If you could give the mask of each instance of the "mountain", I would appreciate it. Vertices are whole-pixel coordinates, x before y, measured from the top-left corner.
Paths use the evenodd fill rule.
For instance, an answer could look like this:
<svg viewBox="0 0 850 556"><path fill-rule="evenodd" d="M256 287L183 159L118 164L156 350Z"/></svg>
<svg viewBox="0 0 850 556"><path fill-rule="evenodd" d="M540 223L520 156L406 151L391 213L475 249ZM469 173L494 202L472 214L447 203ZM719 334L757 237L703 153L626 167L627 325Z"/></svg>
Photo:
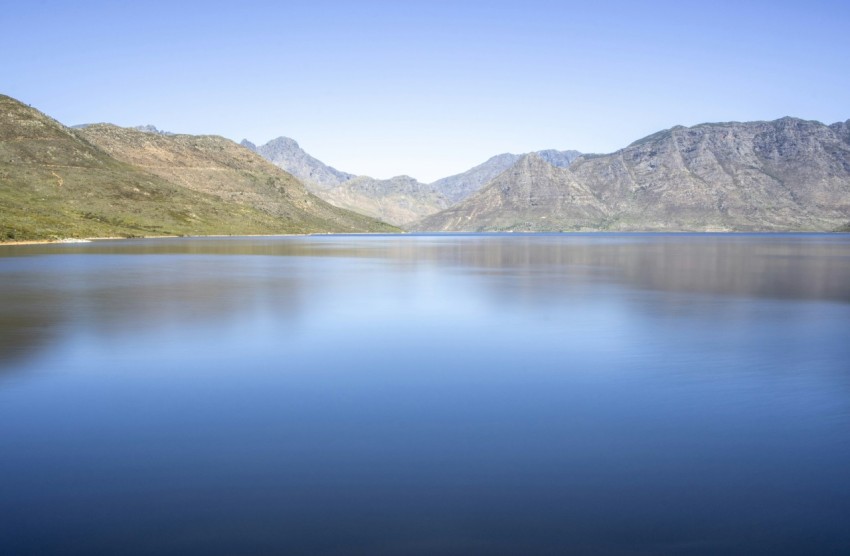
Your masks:
<svg viewBox="0 0 850 556"><path fill-rule="evenodd" d="M255 159L255 163L268 167L266 172L253 174L258 179L270 179L285 191L278 196L280 204L289 203L289 196L296 201L291 208L271 208L271 201L265 205L229 200L215 192L185 187L178 175L166 176L168 167L182 168L191 165L159 141L179 141L181 136L169 136L126 130L127 135L152 141L159 153L162 167L157 172L117 159L95 144L100 134L120 136L123 132L107 132L112 126L93 126L72 130L40 112L10 97L0 95L0 241L78 237L208 234L255 234L387 230L393 229L367 218L331 207L302 190L291 176L284 178L280 170L234 144L230 144ZM284 179L292 179L294 183L287 189Z"/></svg>
<svg viewBox="0 0 850 556"><path fill-rule="evenodd" d="M243 140L241 145L254 151L270 162L290 173L303 182L314 192L318 192L338 186L355 177L354 175L342 172L321 162L304 151L295 140L285 137L278 137L259 147L247 140Z"/></svg>
<svg viewBox="0 0 850 556"><path fill-rule="evenodd" d="M783 118L772 122L718 123L685 127L679 126L650 135L610 155L583 155L559 172L541 159L528 159L515 171L508 171L458 205L414 223L410 227L417 230L495 230L540 231L584 229L593 230L655 230L686 231L725 230L730 231L833 230L848 223L850 212L850 122L828 125L793 118Z"/></svg>
<svg viewBox="0 0 850 556"><path fill-rule="evenodd" d="M255 153L227 139L217 136L166 135L108 125L90 126L78 132L87 140L117 159L149 172L193 191L214 196L231 203L253 208L281 219L297 229L311 232L334 231L387 231L392 229L367 217L334 207L309 192L300 181Z"/></svg>
<svg viewBox="0 0 850 556"><path fill-rule="evenodd" d="M551 165L561 168L567 168L577 159L583 154L578 151L572 150L563 151L553 150L548 150L536 151L536 154Z"/></svg>
<svg viewBox="0 0 850 556"><path fill-rule="evenodd" d="M360 213L396 225L401 225L446 208L450 203L433 187L423 184L408 176L399 176L384 180L342 172L312 157L302 149L295 140L285 137L280 137L258 147L246 139L241 142L242 146L253 150L272 163L302 180L311 192L335 206Z"/></svg>
<svg viewBox="0 0 850 556"><path fill-rule="evenodd" d="M392 224L401 226L448 207L450 203L437 187L419 182L410 176L399 176L385 180L380 180L361 175L336 187L316 193L333 205L373 217Z"/></svg>
<svg viewBox="0 0 850 556"><path fill-rule="evenodd" d="M517 162L522 156L509 153L504 153L492 157L483 163L462 173L440 179L432 183L435 188L443 193L450 205L457 203L471 195Z"/></svg>
<svg viewBox="0 0 850 556"><path fill-rule="evenodd" d="M424 184L408 176L399 176L385 180L345 173L325 164L306 153L295 140L285 137L280 137L258 147L246 139L242 141L241 145L255 151L274 164L301 179L311 191L331 204L401 226L442 210L466 198L519 160L523 156L507 153L495 156L483 163L463 173L441 179L429 184ZM581 154L576 151L564 151L548 150L539 152L540 156L557 166L567 166Z"/></svg>
<svg viewBox="0 0 850 556"><path fill-rule="evenodd" d="M449 205L453 205L465 199L480 189L496 177L519 161L524 156L510 153L504 153L495 156L465 172L437 180L431 184L446 197ZM536 152L542 158L554 166L566 167L582 154L577 151L567 151L545 150Z"/></svg>
<svg viewBox="0 0 850 556"><path fill-rule="evenodd" d="M539 153L531 153L521 157L517 162L490 182L487 186L460 203L414 223L411 229L418 230L459 231L498 230L555 230L594 227L608 217L607 207L586 186L576 180L569 170L551 165Z"/></svg>
<svg viewBox="0 0 850 556"><path fill-rule="evenodd" d="M401 222L410 221L445 208L447 204L432 205L439 200L427 191L427 187L406 176L385 180L375 180L363 177L350 179L338 187L318 190L316 195L309 193L302 184L291 175L257 154L224 138L212 136L163 135L147 136L138 131L112 126L96 125L80 131L86 138L113 156L191 189L215 195L232 202L248 203L265 211L292 220L301 218L290 208L298 206L345 225L347 230L354 231L376 219L386 222ZM349 210L358 213L355 220Z"/></svg>

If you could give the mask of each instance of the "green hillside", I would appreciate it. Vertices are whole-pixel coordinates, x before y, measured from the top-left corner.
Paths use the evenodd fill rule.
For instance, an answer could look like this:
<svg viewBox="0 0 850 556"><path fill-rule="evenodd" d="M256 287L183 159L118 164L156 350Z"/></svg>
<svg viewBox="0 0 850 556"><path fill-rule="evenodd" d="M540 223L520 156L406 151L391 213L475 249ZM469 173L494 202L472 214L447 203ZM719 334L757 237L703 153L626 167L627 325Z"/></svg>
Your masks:
<svg viewBox="0 0 850 556"><path fill-rule="evenodd" d="M281 234L291 233L393 231L392 227L365 217L342 211L332 213L333 218L328 218L326 209L317 213L303 207L282 210L278 207L232 202L212 193L193 190L131 164L117 160L84 138L80 131L70 129L38 111L7 96L0 95L0 241L95 237L126 237L156 235Z"/></svg>

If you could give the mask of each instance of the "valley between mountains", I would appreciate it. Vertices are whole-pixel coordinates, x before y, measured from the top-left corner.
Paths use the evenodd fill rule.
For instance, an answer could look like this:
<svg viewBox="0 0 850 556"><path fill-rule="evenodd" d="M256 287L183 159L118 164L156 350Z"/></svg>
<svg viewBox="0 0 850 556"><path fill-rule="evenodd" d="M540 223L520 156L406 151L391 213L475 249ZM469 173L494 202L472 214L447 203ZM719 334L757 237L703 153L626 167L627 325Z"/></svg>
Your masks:
<svg viewBox="0 0 850 556"><path fill-rule="evenodd" d="M94 237L335 233L539 231L848 231L850 220L850 120L829 125L788 117L773 121L714 123L663 130L609 154L583 154L577 151L547 150L523 154L501 153L462 173L425 184L408 175L385 179L354 175L334 168L307 154L294 139L282 137L258 146L246 140L239 144L222 137L164 133L151 126L126 129L106 123L68 127L11 97L0 95L0 241L42 240Z"/></svg>

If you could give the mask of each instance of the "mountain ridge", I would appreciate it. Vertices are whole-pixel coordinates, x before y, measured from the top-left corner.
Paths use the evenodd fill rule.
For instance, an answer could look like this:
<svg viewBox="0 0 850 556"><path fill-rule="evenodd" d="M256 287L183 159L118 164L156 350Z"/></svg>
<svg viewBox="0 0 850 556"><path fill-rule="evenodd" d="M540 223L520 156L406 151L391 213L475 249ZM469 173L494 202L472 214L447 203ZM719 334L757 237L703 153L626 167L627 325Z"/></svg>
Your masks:
<svg viewBox="0 0 850 556"><path fill-rule="evenodd" d="M340 171L335 168L325 164L309 154L301 148L298 142L288 137L280 136L262 145L258 146L246 139L242 139L241 145L259 154L272 163L298 178L314 192L333 188L357 176Z"/></svg>
<svg viewBox="0 0 850 556"><path fill-rule="evenodd" d="M157 173L118 159L96 144L97 125L72 130L45 114L11 97L0 95L0 241L117 236L125 237L154 235L269 234L341 231L393 231L393 228L330 206L318 213L293 206L289 217L246 203L231 202L212 192L192 190ZM125 130L148 141L179 141L181 136L153 134L135 130ZM340 221L327 220L327 214L339 215ZM268 164L258 156L257 163ZM327 205L316 198L315 204ZM270 165L273 172L283 172Z"/></svg>
<svg viewBox="0 0 850 556"><path fill-rule="evenodd" d="M378 179L367 176L359 176L341 171L320 161L302 149L297 141L285 136L280 136L258 147L246 139L240 144L253 150L280 168L298 177L312 193L335 206L382 220L395 225L401 225L445 208L449 205L442 196L431 187L409 176L401 175L386 179Z"/></svg>
<svg viewBox="0 0 850 556"><path fill-rule="evenodd" d="M290 224L312 232L329 231L360 231L369 226L368 219L332 206L310 193L300 181L257 154L223 137L215 135L155 134L135 128L124 128L108 124L101 124L79 131L85 138L116 158L192 190L216 196L228 202L251 207L285 220Z"/></svg>
<svg viewBox="0 0 850 556"><path fill-rule="evenodd" d="M420 182L411 176L401 175L386 179L358 176L340 171L309 155L295 140L281 135L259 147L245 138L240 144L258 153L274 164L300 178L311 191L333 205L377 218L396 225L402 226L449 207L461 201L479 189L523 156L509 153L497 155L466 171L428 183ZM551 149L537 152L555 165L566 166L581 154L577 151L559 151Z"/></svg>
<svg viewBox="0 0 850 556"><path fill-rule="evenodd" d="M850 135L847 122L826 125L819 122L788 117L768 122L710 123L688 127L678 126L646 136L613 153L579 156L558 179L567 191L574 182L585 186L605 208L606 216L595 222L559 218L564 215L554 210L544 214L519 197L497 201L493 185L501 176L462 203L412 224L410 229L422 231L480 231L509 229L531 231L546 231L576 229L609 230L680 231L835 230L848 221L850 210ZM508 207L498 215L489 210L496 206Z"/></svg>
<svg viewBox="0 0 850 556"><path fill-rule="evenodd" d="M269 142L276 152L295 153L296 166L326 180L322 187L312 180L304 183L261 154L263 149L244 139L241 145L217 135L172 134L150 125L124 128L107 124L88 124L71 128L12 98L0 94L0 240L91 235L175 235L217 233L296 233L330 231L394 231L377 219L393 222L415 231L558 231L562 230L723 231L847 230L850 225L850 120L829 124L787 116L772 121L707 122L690 126L676 126L645 136L609 154L582 154L577 151L544 150L518 155L503 152L466 171L426 184L404 175L382 180L340 172L306 153L295 140L281 137Z"/></svg>

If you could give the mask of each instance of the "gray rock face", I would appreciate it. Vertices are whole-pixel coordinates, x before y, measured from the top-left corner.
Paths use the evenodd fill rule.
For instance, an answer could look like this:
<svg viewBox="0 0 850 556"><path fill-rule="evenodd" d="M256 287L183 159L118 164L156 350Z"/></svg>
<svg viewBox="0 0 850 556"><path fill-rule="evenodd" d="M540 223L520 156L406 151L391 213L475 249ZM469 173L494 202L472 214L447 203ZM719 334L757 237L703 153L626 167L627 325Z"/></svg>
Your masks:
<svg viewBox="0 0 850 556"><path fill-rule="evenodd" d="M259 147L244 139L241 144L259 154L274 164L300 179L312 191L316 193L338 186L356 176L340 171L325 164L306 153L295 140L285 137L278 137Z"/></svg>
<svg viewBox="0 0 850 556"><path fill-rule="evenodd" d="M551 150L543 150L536 153L545 161L554 166L561 168L566 168L582 154L578 151L572 150L563 151Z"/></svg>
<svg viewBox="0 0 850 556"><path fill-rule="evenodd" d="M850 120L843 122L839 122L831 125L830 128L834 130L845 142L850 142Z"/></svg>
<svg viewBox="0 0 850 556"><path fill-rule="evenodd" d="M413 230L562 230L585 229L612 230L767 230L832 230L850 221L850 141L847 122L827 126L817 122L784 118L771 122L703 124L689 128L679 126L650 135L611 155L584 155L556 173L542 159L526 163L522 168L509 170L462 203L413 224ZM554 199L547 208L540 208L540 198Z"/></svg>
<svg viewBox="0 0 850 556"><path fill-rule="evenodd" d="M513 165L520 159L521 155L505 153L493 157L481 164L465 172L437 180L431 184L444 195L450 204L454 204L468 197Z"/></svg>
<svg viewBox="0 0 850 556"><path fill-rule="evenodd" d="M488 185L461 203L412 224L409 229L427 231L558 231L568 229L595 229L598 223L607 219L609 210L585 185L581 183L566 169L553 166L535 152L522 157L519 161L497 177Z"/></svg>

